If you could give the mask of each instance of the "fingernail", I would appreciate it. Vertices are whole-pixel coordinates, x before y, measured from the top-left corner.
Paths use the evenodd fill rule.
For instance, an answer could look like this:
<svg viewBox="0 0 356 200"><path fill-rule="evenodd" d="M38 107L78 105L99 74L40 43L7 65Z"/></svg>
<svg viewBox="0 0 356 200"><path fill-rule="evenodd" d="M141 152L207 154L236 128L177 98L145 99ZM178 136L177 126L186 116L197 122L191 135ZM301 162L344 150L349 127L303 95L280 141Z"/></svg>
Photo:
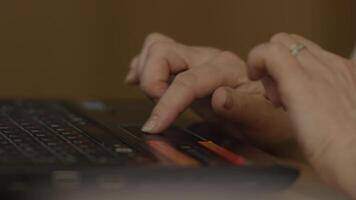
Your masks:
<svg viewBox="0 0 356 200"><path fill-rule="evenodd" d="M224 98L224 108L228 110L232 108L233 106L233 99L231 95L228 91L225 91Z"/></svg>
<svg viewBox="0 0 356 200"><path fill-rule="evenodd" d="M151 116L148 120L143 126L141 130L144 132L151 133L154 131L157 126L158 122L158 116L154 115L152 116Z"/></svg>

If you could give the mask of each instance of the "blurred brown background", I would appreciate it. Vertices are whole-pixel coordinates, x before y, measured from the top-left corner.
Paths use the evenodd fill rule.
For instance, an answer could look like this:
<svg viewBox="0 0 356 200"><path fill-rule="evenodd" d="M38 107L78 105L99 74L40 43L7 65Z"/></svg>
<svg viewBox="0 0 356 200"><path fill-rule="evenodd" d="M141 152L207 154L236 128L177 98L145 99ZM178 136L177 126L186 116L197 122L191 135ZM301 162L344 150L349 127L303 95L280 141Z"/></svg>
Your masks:
<svg viewBox="0 0 356 200"><path fill-rule="evenodd" d="M272 34L280 31L297 33L308 37L316 41L326 48L348 57L356 38L356 0L350 0L164 0L29 0L0 1L0 97L21 97L72 98L78 99L89 98L108 99L126 97L138 97L138 91L122 84L130 57L137 53L146 34L155 31L163 32L185 43L201 45L209 45L233 51L245 57L249 49L258 43L267 40Z"/></svg>

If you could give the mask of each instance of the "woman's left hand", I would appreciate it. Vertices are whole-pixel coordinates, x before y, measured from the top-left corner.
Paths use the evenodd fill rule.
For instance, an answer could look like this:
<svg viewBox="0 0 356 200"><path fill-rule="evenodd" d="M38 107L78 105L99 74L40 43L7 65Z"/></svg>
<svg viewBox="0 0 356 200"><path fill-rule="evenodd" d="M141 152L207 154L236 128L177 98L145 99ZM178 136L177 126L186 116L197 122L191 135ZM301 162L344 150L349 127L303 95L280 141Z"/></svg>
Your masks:
<svg viewBox="0 0 356 200"><path fill-rule="evenodd" d="M323 49L314 43L300 36L282 33L276 35L267 43L261 45L252 50L249 56L248 65L249 77L254 80L262 80L267 93L274 105L285 108L296 130L296 136L309 161L319 174L330 182L356 197L356 175L355 171L356 163L356 64L352 61L338 56Z"/></svg>

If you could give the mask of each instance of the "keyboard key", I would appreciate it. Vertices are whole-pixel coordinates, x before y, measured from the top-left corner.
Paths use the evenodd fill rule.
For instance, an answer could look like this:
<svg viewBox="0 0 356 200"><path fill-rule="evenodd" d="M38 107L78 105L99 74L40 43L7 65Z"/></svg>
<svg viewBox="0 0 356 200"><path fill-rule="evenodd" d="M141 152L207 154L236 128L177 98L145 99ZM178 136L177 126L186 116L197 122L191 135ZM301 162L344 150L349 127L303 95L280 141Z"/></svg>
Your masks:
<svg viewBox="0 0 356 200"><path fill-rule="evenodd" d="M7 101L5 102L0 102L0 163L25 162L54 164L59 162L64 163L94 163L98 164L115 163L122 163L122 161L132 160L132 162L136 162L144 160L139 153L135 151L130 147L123 143L117 138L107 133L107 131L97 127L97 125L58 104L39 101Z"/></svg>

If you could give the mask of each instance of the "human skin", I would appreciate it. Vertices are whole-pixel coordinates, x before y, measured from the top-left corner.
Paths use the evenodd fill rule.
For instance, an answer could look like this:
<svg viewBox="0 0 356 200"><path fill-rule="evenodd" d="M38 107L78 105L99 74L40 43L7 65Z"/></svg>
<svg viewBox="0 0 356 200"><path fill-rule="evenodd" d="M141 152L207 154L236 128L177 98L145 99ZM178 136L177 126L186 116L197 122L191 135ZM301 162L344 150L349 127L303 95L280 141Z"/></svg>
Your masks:
<svg viewBox="0 0 356 200"><path fill-rule="evenodd" d="M152 112L152 118L157 118L155 127L150 130L144 128L146 132L155 133L161 132L169 126L176 118L179 114L189 107L196 100L206 97L210 97L211 105L199 105L200 109L210 110L211 109L221 118L232 123L242 125L245 129L246 136L254 142L266 147L276 146L278 144L290 143L292 139L292 131L291 124L286 112L282 109L274 107L265 97L265 91L261 83L249 81L247 75L245 62L232 52L224 51L215 48L190 46L179 43L168 37L157 33L153 33L146 38L140 54L133 59L130 66L130 70L126 78L127 84L139 85L142 91L150 98L157 100L157 103ZM227 93L231 95L231 101L225 103L224 99ZM175 75L175 80L171 80L172 75ZM274 99L273 94L270 98Z"/></svg>
<svg viewBox="0 0 356 200"><path fill-rule="evenodd" d="M273 37L271 41L254 48L250 53L248 61L248 72L251 80L260 80L269 76L273 81L273 85L264 84L266 89L278 94L276 99L272 103L277 106L284 105L295 129L295 135L307 159L319 175L329 183L350 194L356 199L356 175L354 171L356 164L356 123L354 123L356 119L356 62L346 59L325 50L316 44L300 36L282 33ZM308 47L297 56L293 56L290 51L291 46L300 43Z"/></svg>
<svg viewBox="0 0 356 200"><path fill-rule="evenodd" d="M355 197L356 175L353 171L356 165L356 122L356 75L355 62L338 56L323 49L316 44L298 35L281 33L273 36L271 40L254 48L250 53L246 64L238 57L232 53L204 47L192 47L180 44L165 36L158 34L149 35L139 56L134 59L126 81L132 84L140 84L140 88L150 97L156 99L157 103L143 130L149 133L159 133L168 127L180 113L186 109L195 100L212 94L212 107L217 114L228 120L246 125L246 135L260 142L273 143L283 142L295 137L306 158L319 175L329 183ZM292 46L299 43L307 46L298 56L293 56L290 50ZM169 80L172 74L176 75L173 81Z"/></svg>

